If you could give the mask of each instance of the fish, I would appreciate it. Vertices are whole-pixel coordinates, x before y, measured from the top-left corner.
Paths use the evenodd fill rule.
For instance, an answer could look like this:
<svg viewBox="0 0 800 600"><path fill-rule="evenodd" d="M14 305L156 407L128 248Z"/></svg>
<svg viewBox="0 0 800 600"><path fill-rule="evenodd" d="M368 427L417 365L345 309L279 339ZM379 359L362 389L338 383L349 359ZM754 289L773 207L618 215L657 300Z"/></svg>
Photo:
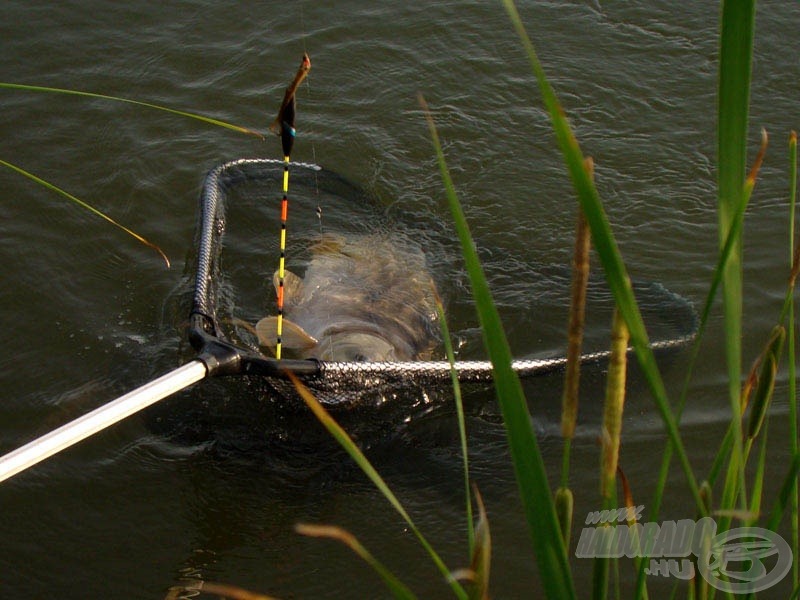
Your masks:
<svg viewBox="0 0 800 600"><path fill-rule="evenodd" d="M420 248L394 236L376 233L347 236L325 233L311 247L311 258L302 278L288 270L284 270L284 302L281 343L283 348L300 358L314 358L325 361L344 362L378 361L397 362L428 359L441 339L436 306L437 294L434 281L427 268L424 254ZM276 345L278 316L270 316L259 320L255 327L260 345L273 351ZM280 275L276 271L272 283L278 288Z"/></svg>

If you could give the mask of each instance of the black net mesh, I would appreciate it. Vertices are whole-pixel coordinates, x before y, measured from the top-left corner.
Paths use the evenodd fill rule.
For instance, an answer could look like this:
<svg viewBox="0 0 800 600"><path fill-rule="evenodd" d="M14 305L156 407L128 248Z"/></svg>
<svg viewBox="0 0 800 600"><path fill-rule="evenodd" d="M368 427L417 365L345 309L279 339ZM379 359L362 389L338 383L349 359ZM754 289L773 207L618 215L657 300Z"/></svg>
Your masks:
<svg viewBox="0 0 800 600"><path fill-rule="evenodd" d="M218 341L237 352L237 374L248 375L249 387L264 397L299 405L300 401L285 372L293 370L325 405L343 410L383 404L404 397L423 397L432 388L446 388L451 383L451 366L444 360L393 362L327 362L315 360L275 360L263 354L252 326L275 306L271 275L277 264L278 221L284 162L266 159L242 159L220 165L208 174L202 192L192 313L192 343L199 351L205 352ZM353 235L398 230L390 210L343 178L314 164L290 163L288 267L302 274L309 261L309 248L322 231ZM677 348L692 340L696 328L696 316L690 303L655 282L633 285L649 326L655 322L655 349ZM492 365L485 360L460 360L455 364L460 383L484 385L491 381ZM552 372L562 368L566 359L545 357L515 360L512 367L523 378ZM569 271L564 268L543 269L539 278L551 282L543 289L545 297L556 287L568 289ZM593 283L589 294L611 306L610 297L601 284ZM583 355L583 362L602 360L608 352L600 351ZM557 297L553 304L568 304L568 297ZM456 247L440 255L457 254Z"/></svg>

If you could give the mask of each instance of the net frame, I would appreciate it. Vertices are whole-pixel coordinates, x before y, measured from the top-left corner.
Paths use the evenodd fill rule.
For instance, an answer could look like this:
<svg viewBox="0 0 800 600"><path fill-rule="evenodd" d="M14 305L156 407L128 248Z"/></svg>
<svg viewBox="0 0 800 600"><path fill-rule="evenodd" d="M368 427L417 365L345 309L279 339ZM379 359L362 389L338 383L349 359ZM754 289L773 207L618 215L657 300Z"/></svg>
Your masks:
<svg viewBox="0 0 800 600"><path fill-rule="evenodd" d="M210 171L204 181L200 198L200 213L197 231L197 263L190 320L189 341L214 375L247 375L263 378L268 388L281 395L291 394L292 386L286 373L294 373L314 391L319 392L321 402L339 406L349 403L355 404L353 390L368 388L387 390L393 386L407 386L410 380L418 387L433 384L446 385L451 379L453 366L461 383L491 383L493 368L489 360L471 360L457 361L452 365L446 360L391 362L333 362L314 359L275 359L236 344L226 337L216 315L216 281L220 274L219 260L226 228L225 207L230 191L243 182L273 178L279 168L281 175L285 161L264 158L243 158L222 163ZM522 378L549 374L564 368L567 357L551 357L512 360L512 369ZM683 347L694 339L697 327L694 322L686 334L654 342L650 345L655 351ZM323 167L312 163L290 162L289 167L292 172L323 173ZM609 350L581 354L581 363L597 362L609 357ZM684 298L676 296L688 304Z"/></svg>

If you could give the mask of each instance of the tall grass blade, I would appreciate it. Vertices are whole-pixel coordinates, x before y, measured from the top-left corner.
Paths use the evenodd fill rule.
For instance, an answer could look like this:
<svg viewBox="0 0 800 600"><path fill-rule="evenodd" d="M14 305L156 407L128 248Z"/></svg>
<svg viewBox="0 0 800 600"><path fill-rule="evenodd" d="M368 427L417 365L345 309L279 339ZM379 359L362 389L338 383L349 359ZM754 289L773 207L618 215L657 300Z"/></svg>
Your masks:
<svg viewBox="0 0 800 600"><path fill-rule="evenodd" d="M757 466L754 475L754 484L752 489L749 509L750 513L756 516L748 525L755 525L757 518L761 513L764 477L766 470L768 427L768 423L764 423L761 429L759 437L760 449ZM749 445L753 438L747 442L749 447Z"/></svg>
<svg viewBox="0 0 800 600"><path fill-rule="evenodd" d="M689 360L689 364L677 408L675 418L679 420L688 396L689 386L694 368L700 355L700 350L705 332L717 294L722 283L722 275L742 227L743 219L735 219L719 255L709 289L700 314L700 320ZM659 512L669 472L669 466L672 459L672 443L670 442L664 450L664 457L662 461L655 493L650 504L650 520L655 520ZM733 439L733 433L731 424L714 461L708 480L713 484L722 466L722 461L728 456ZM740 213L744 214L746 203L740 207Z"/></svg>
<svg viewBox="0 0 800 600"><path fill-rule="evenodd" d="M743 183L746 158L746 136L750 78L749 67L752 57L752 43L754 27L754 1L722 3L722 20L720 34L720 51L718 123L719 198L728 198L724 207L720 206L720 225L719 234L721 250L710 288L706 298L678 407L677 414L681 413L686 401L690 379L699 354L701 344L718 288L732 276L738 279L741 288L741 232L746 207L755 182L755 177L766 147L766 137L762 134L762 146L749 180ZM722 466L722 458L727 456L736 436L739 449L739 464L741 464L741 436L733 431L741 431L741 412L729 428L709 477L712 486ZM667 443L651 508L651 515L657 515L668 475L673 446ZM739 365L741 352L738 335L731 333L737 346L728 346L729 353L726 358L729 365ZM729 372L729 393L732 403L738 406L739 374ZM735 302L735 289L729 281L728 287L734 297L728 301L741 315L741 302ZM644 580L643 569L639 571L640 590Z"/></svg>
<svg viewBox="0 0 800 600"><path fill-rule="evenodd" d="M723 491L721 508L714 513L720 517L718 524L720 531L726 531L734 518L749 524L755 523L760 511L766 455L767 437L767 428L766 417L772 400L779 361L785 336L785 329L779 325L774 328L768 344L753 366L741 396L742 413L750 403L750 413L744 440L741 468L737 471L733 466L733 456L730 460ZM752 495L748 503L746 481L741 474L747 465L752 447L759 435L761 446L758 464L755 471ZM732 421L722 447L715 461L714 468L718 468L722 458L733 445L733 440L739 435ZM742 508L734 508L738 497ZM749 402L750 394L754 398Z"/></svg>
<svg viewBox="0 0 800 600"><path fill-rule="evenodd" d="M788 382L789 430L790 450L793 457L798 455L797 385L794 294L789 292L787 355L789 360ZM789 157L790 179L789 185L790 215L789 247L792 266L794 272L796 213L797 169L797 132L792 131L789 138ZM800 578L800 556L798 556L800 532L800 524L798 518L800 507L798 500L798 483L795 479L790 498L791 532L791 545L793 552L793 581L796 587ZM790 289L794 287L792 282Z"/></svg>
<svg viewBox="0 0 800 600"><path fill-rule="evenodd" d="M303 524L297 524L294 529L302 535L313 537L333 539L346 545L361 558L380 576L395 598L403 600L412 600L416 598L412 591L404 584L363 546L354 535L340 527Z"/></svg>
<svg viewBox="0 0 800 600"><path fill-rule="evenodd" d="M287 375L291 380L301 398L320 422L356 463L400 515L425 549L456 595L463 600L467 600L467 594L458 582L454 580L445 564L423 535L397 498L380 475L355 443L294 373L287 371Z"/></svg>
<svg viewBox="0 0 800 600"><path fill-rule="evenodd" d="M608 595L610 560L607 556L598 557L593 558L592 583L592 588L591 596L592 600L605 600ZM610 551L608 544L610 544L609 540L611 536L605 536L604 538L606 545L602 547L602 552L606 554ZM609 524L604 524L600 526L607 529Z"/></svg>
<svg viewBox="0 0 800 600"><path fill-rule="evenodd" d="M143 237L117 222L107 215L62 189L47 181L11 163L0 160L0 164L59 194L63 196L122 230L146 246L156 251L164 261L167 267L170 268L170 261L164 252L156 245L147 240Z"/></svg>
<svg viewBox="0 0 800 600"><path fill-rule="evenodd" d="M466 428L461 389L457 371L455 367L455 357L443 305L439 297L435 294L437 312L441 328L447 359L450 364L451 378L455 401L462 455L462 460L464 480L467 526L468 544L470 556L475 552L475 530L470 489L469 463Z"/></svg>
<svg viewBox="0 0 800 600"><path fill-rule="evenodd" d="M734 249L738 243L744 220L744 215L766 152L768 140L766 131L762 130L762 140L761 147L743 187L743 200L729 230L718 259L704 303L690 357L686 375L676 411L676 419L679 420L687 399L690 381L700 353L701 345L717 293L722 284L724 273ZM650 518L655 521L660 509L660 504L666 485L672 454L672 446L669 440L665 448L653 499L650 505ZM724 459L729 456L733 442L735 425L732 421L718 450L706 481L713 486L723 466ZM644 581L644 565L639 572L638 584L642 585ZM708 503L704 503L709 511Z"/></svg>
<svg viewBox="0 0 800 600"><path fill-rule="evenodd" d="M542 96L551 118L558 143L562 152L582 209L590 226L593 242L616 303L627 324L636 355L687 480L687 484L698 508L703 509L696 479L679 433L663 382L654 357L639 309L634 297L629 277L596 189L584 166L584 158L554 92L547 79L528 35L512 0L502 0L525 48L533 71L537 79Z"/></svg>
<svg viewBox="0 0 800 600"><path fill-rule="evenodd" d="M700 352L701 344L717 294L722 284L724 271L739 239L744 220L743 216L748 204L767 148L768 139L766 132L762 130L762 141L761 146L744 186L744 199L733 222L719 256L701 314L697 332L676 413L679 420L687 398L690 381ZM730 454L734 438L735 423L731 422L713 463L707 479L713 486L723 466L723 462ZM655 519L660 507L660 502L665 486L672 454L671 444L667 443L665 450L654 499L651 503L651 518Z"/></svg>
<svg viewBox="0 0 800 600"><path fill-rule="evenodd" d="M719 242L722 247L735 221L742 218L740 208L745 203L744 186L746 167L747 135L752 54L755 20L755 0L724 0L722 3L718 105L718 192ZM725 349L728 372L728 388L732 419L737 426L729 467L731 473L726 479L734 486L744 484L743 441L738 429L742 418L740 401L742 316L742 242L740 237L736 240L723 274L723 307L726 342ZM740 494L741 502L746 503L745 494ZM722 496L731 497L731 491Z"/></svg>
<svg viewBox="0 0 800 600"><path fill-rule="evenodd" d="M264 135L247 128L198 114L174 109L146 102L120 97L70 89L20 84L5 82L0 82L0 89L18 90L32 92L58 93L113 101L131 104L161 111L196 120L242 133L259 137L264 140Z"/></svg>
<svg viewBox="0 0 800 600"><path fill-rule="evenodd" d="M425 113L444 184L446 195L461 245L488 354L493 366L495 388L506 428L511 456L541 580L546 596L552 598L574 598L575 594L568 562L541 453L537 444L521 383L512 366L512 357L500 318L495 306L464 214L456 194L446 163L435 125L424 99L420 96L420 102Z"/></svg>

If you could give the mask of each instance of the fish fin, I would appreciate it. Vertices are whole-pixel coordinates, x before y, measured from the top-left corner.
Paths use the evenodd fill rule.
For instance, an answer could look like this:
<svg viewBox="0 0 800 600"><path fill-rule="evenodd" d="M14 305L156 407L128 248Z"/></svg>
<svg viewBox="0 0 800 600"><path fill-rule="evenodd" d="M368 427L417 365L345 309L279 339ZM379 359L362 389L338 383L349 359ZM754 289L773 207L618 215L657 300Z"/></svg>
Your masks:
<svg viewBox="0 0 800 600"><path fill-rule="evenodd" d="M304 292L304 287L302 278L288 270L284 270L284 308L290 307L297 304ZM276 270L273 276L273 284L277 292L279 286L280 280L278 271Z"/></svg>
<svg viewBox="0 0 800 600"><path fill-rule="evenodd" d="M315 347L318 342L301 327L289 320L284 318L282 325L282 332L281 338L282 346L288 349L302 351L309 350ZM258 336L259 344L265 347L272 348L276 347L278 317L274 316L270 316L262 319L256 324L256 331Z"/></svg>

